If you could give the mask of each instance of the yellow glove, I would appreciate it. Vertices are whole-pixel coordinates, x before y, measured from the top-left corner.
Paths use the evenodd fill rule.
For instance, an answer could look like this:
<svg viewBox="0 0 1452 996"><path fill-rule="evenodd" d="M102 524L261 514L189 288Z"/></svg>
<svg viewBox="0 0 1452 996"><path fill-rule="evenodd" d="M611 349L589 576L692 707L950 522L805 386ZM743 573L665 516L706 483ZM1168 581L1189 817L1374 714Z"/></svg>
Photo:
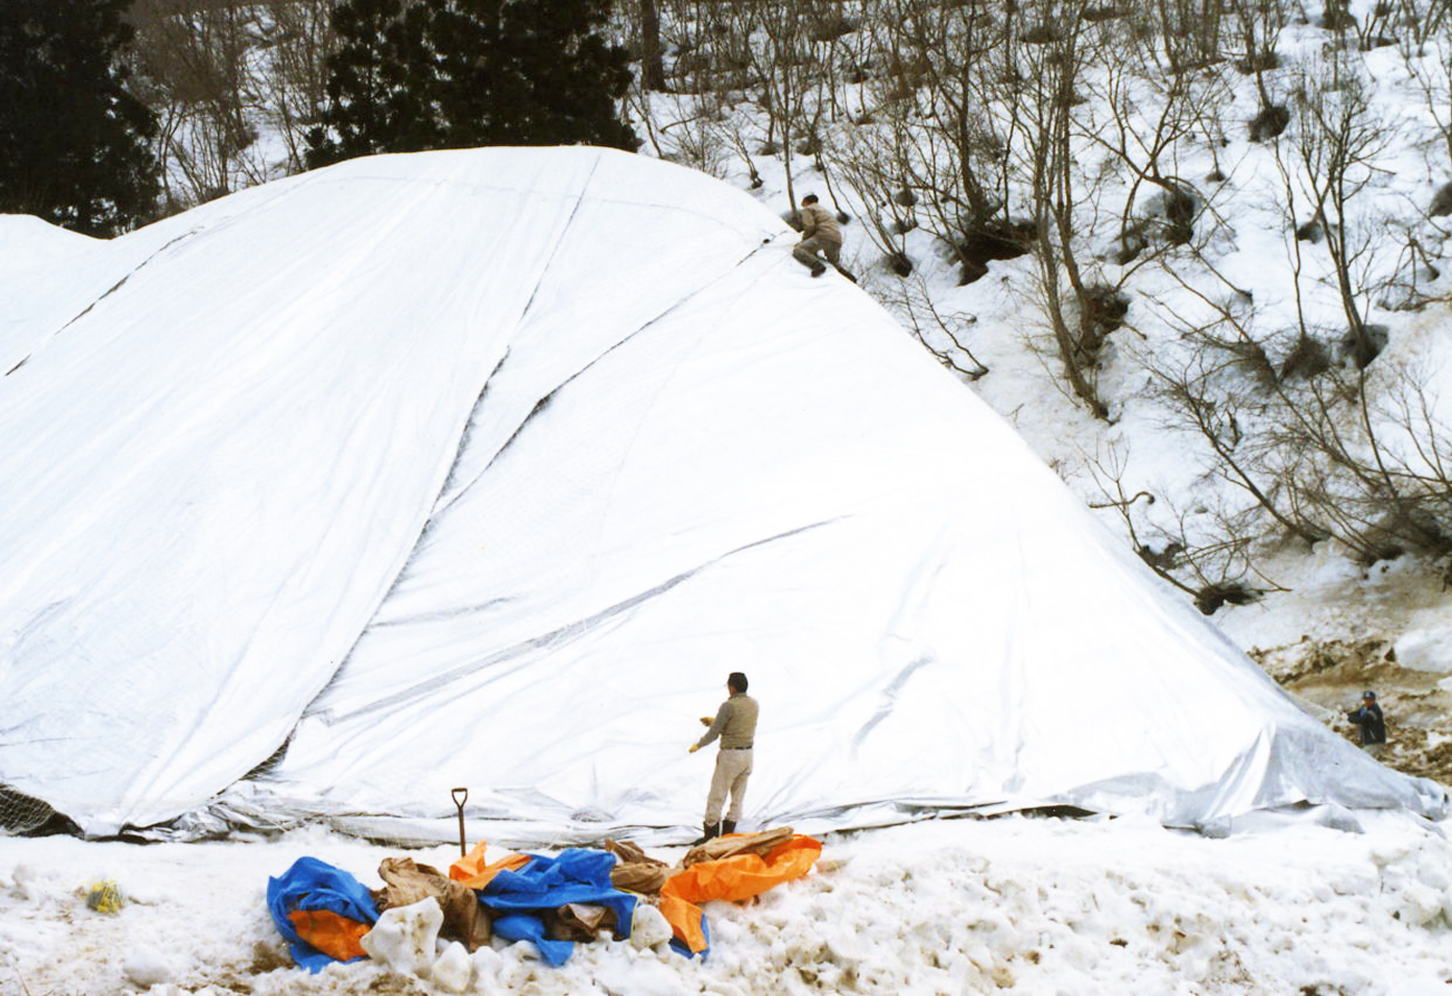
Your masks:
<svg viewBox="0 0 1452 996"><path fill-rule="evenodd" d="M688 753L695 753L700 749L698 744L693 744L688 748Z"/></svg>
<svg viewBox="0 0 1452 996"><path fill-rule="evenodd" d="M713 717L705 716L707 717L700 717L700 722L703 726L710 727L714 721Z"/></svg>

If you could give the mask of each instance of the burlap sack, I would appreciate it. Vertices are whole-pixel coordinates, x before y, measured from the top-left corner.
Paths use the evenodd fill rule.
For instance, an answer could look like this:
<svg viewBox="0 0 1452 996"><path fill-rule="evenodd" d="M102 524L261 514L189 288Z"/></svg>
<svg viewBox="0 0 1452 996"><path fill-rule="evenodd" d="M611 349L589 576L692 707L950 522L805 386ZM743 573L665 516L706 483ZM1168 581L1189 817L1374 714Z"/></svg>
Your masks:
<svg viewBox="0 0 1452 996"><path fill-rule="evenodd" d="M611 882L615 888L648 895L657 895L672 870L665 862L648 856L639 846L631 842L623 842L607 839L604 848L617 856L618 861L611 873Z"/></svg>
<svg viewBox="0 0 1452 996"><path fill-rule="evenodd" d="M488 943L492 933L488 912L481 907L474 892L458 882L449 879L430 866L418 865L410 858L387 858L380 863L379 874L386 887L373 893L379 912L391 908L410 905L430 896L437 900L444 914L441 936L461 941L470 952Z"/></svg>
<svg viewBox="0 0 1452 996"><path fill-rule="evenodd" d="M600 929L608 928L613 930L616 926L616 915L614 910L599 905L579 903L570 903L557 908L547 920L547 934L551 939L588 942L594 940Z"/></svg>
<svg viewBox="0 0 1452 996"><path fill-rule="evenodd" d="M792 827L781 827L767 831L745 834L737 834L713 839L688 851L682 863L686 867L705 861L719 860L743 853L764 855L793 836Z"/></svg>

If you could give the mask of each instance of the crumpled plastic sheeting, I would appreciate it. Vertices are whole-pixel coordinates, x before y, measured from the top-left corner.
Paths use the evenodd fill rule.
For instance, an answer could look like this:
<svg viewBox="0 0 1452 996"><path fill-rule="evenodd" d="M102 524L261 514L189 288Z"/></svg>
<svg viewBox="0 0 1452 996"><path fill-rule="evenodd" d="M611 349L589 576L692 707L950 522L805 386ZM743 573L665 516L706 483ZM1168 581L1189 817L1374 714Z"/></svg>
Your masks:
<svg viewBox="0 0 1452 996"><path fill-rule="evenodd" d="M540 916L520 913L501 915L494 922L494 934L503 939L516 942L527 941L534 945L543 961L551 967L558 967L566 962L573 953L575 942L549 938L544 922Z"/></svg>
<svg viewBox="0 0 1452 996"><path fill-rule="evenodd" d="M448 873L450 880L456 881L469 890L482 890L500 872L506 870L518 870L530 862L530 856L519 854L509 854L493 862L486 862L487 842L481 839L476 844L474 848L451 864Z"/></svg>
<svg viewBox="0 0 1452 996"><path fill-rule="evenodd" d="M688 866L670 877L660 891L660 909L672 926L678 949L691 954L705 952L709 944L704 917L698 904L716 900L739 901L756 896L776 886L803 876L808 872L821 853L821 842L796 833L763 854L748 850L737 851L721 858L701 860L699 854L704 848L697 848L687 856ZM720 842L729 845L734 838L725 836ZM691 855L697 855L697 860L691 861Z"/></svg>
<svg viewBox="0 0 1452 996"><path fill-rule="evenodd" d="M734 832L708 840L701 844L692 846L681 859L681 865L686 868L702 862L715 862L743 854L764 856L793 839L793 828L786 826L754 832Z"/></svg>
<svg viewBox="0 0 1452 996"><path fill-rule="evenodd" d="M731 670L746 670L762 709L748 818L760 824L853 826L892 807L953 810L1016 800L1146 816L1173 826L1217 825L1258 810L1305 803L1442 812L1445 790L1384 769L1310 719L1200 615L1166 595L1124 543L1097 523L1002 421L929 358L868 296L833 275L814 281L788 254L793 235L750 196L698 173L625 153L575 148L467 150L362 159L236 194L107 243L66 248L63 269L0 270L0 300L20 302L1 339L0 475L14 487L0 509L1 782L50 803L93 835L169 819L204 806L265 825L324 814L428 819L451 815L450 787L471 786L470 818L537 828L537 839L598 839L626 828L698 824L710 761L683 753ZM286 743L282 756L248 782L237 782Z"/></svg>
<svg viewBox="0 0 1452 996"><path fill-rule="evenodd" d="M778 885L805 875L821 853L822 843L803 835L795 835L764 855L743 853L720 859L696 863L671 877L662 888L662 895L670 895L697 903L715 900L740 901L760 894Z"/></svg>
<svg viewBox="0 0 1452 996"><path fill-rule="evenodd" d="M604 907L613 912L616 932L622 938L628 937L637 898L612 887L610 873L616 862L614 855L604 851L570 848L553 857L529 854L530 862L518 870L504 870L495 874L479 895L479 902L495 914L493 925L496 936L511 940L528 940L535 944L544 960L553 967L562 964L573 951L573 942L549 938L544 921L544 916L570 904L589 904Z"/></svg>
<svg viewBox="0 0 1452 996"><path fill-rule="evenodd" d="M301 857L281 876L269 879L266 892L266 901L271 918L288 945L296 964L315 973L336 959L310 944L298 931L290 915L298 911L316 911L327 912L358 923L374 924L379 916L370 892L350 874L316 858Z"/></svg>

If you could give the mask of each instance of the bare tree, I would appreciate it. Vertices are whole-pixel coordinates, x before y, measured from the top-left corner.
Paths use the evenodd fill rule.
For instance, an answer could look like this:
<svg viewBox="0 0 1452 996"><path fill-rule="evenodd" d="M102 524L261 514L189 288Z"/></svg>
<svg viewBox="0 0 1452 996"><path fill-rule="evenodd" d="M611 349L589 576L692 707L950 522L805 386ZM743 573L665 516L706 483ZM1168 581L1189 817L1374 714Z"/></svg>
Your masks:
<svg viewBox="0 0 1452 996"><path fill-rule="evenodd" d="M1075 108L1083 102L1078 89L1084 68L1095 55L1095 39L1084 25L1084 0L1046 0L1025 10L1033 20L1028 29L1005 45L1004 77L1018 82L1011 90L1010 104L1022 170L1030 192L1041 303L1061 361L1064 376L1075 395L1097 418L1108 419L1108 408L1095 388L1097 356L1104 334L1090 286L1080 262L1077 242L1079 197L1085 192L1076 156Z"/></svg>
<svg viewBox="0 0 1452 996"><path fill-rule="evenodd" d="M283 167L289 174L305 168L306 133L316 122L327 101L328 57L336 50L337 40L331 25L331 3L326 0L274 0L269 6L269 15L261 24L261 42L265 57L257 62L256 71L261 77L260 85L266 95L264 115L285 146L288 157Z"/></svg>
<svg viewBox="0 0 1452 996"><path fill-rule="evenodd" d="M1092 509L1112 509L1118 516L1134 551L1155 574L1192 598L1200 610L1209 615L1226 603L1245 604L1270 591L1287 590L1256 569L1254 556L1255 534L1245 510L1208 509L1192 514L1143 488L1130 495L1125 486L1129 456L1128 445L1112 443L1084 463L1101 497L1088 503ZM1149 521L1149 509L1163 510L1153 521Z"/></svg>
<svg viewBox="0 0 1452 996"><path fill-rule="evenodd" d="M1332 538L1366 564L1408 550L1435 556L1452 554L1452 452L1423 371L1380 363L1367 369L1323 355L1320 363L1307 364L1305 342L1316 342L1314 326L1257 334L1254 303L1200 259L1218 283L1219 293L1208 292L1183 278L1179 287L1201 306L1192 312L1183 297L1160 315L1178 330L1179 352L1141 357L1156 379L1169 427L1188 431L1207 445L1217 475L1251 497L1260 516L1306 544ZM1233 522L1249 536L1260 532L1242 514Z"/></svg>
<svg viewBox="0 0 1452 996"><path fill-rule="evenodd" d="M983 262L974 241L1004 243L1016 237L1010 221L1011 199L1007 151L991 114L984 113L999 97L988 55L1009 38L1010 23L994 17L989 4L975 0L950 5L916 0L894 0L883 5L883 36L897 71L888 78L879 116L893 125L893 204L914 209L912 220L919 221L956 255L967 281L981 275Z"/></svg>
<svg viewBox="0 0 1452 996"><path fill-rule="evenodd" d="M225 194L238 182L257 182L263 172L247 152L259 135L246 114L255 101L245 69L245 58L254 41L254 22L250 10L231 7L195 12L173 13L164 5L137 11L137 52L142 76L153 89L148 101L162 109L159 145L165 172L164 190L167 200L185 205ZM181 190L174 185L179 177Z"/></svg>
<svg viewBox="0 0 1452 996"><path fill-rule="evenodd" d="M1376 340L1364 317L1366 270L1371 264L1376 228L1358 223L1352 212L1355 197L1368 186L1378 171L1377 160L1395 129L1374 115L1357 54L1342 51L1301 71L1297 105L1297 126L1290 140L1276 142L1277 162L1281 165L1292 219L1298 217L1297 204L1305 204L1309 216L1321 227L1345 319L1350 350L1358 366L1366 367L1385 344ZM1296 163L1288 164L1284 154L1289 144Z"/></svg>
<svg viewBox="0 0 1452 996"><path fill-rule="evenodd" d="M328 0L273 0L249 3L196 0L137 0L131 15L137 29L136 57L138 72L146 97L162 118L157 150L165 168L165 194L171 205L183 207L301 168L303 137L324 97L326 59L333 46ZM257 143L263 131L281 138L283 156Z"/></svg>
<svg viewBox="0 0 1452 996"><path fill-rule="evenodd" d="M885 293L884 302L912 332L921 345L942 365L970 381L975 381L989 373L989 368L978 360L965 340L977 321L976 316L959 311L949 311L936 304L923 278L916 276L896 284ZM964 358L972 366L964 366Z"/></svg>

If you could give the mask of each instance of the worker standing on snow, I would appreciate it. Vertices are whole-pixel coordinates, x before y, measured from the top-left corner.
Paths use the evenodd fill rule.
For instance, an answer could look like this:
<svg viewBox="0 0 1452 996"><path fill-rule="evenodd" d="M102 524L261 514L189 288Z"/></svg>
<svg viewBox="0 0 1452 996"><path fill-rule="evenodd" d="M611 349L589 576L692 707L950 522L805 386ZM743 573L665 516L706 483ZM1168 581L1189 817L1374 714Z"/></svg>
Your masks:
<svg viewBox="0 0 1452 996"><path fill-rule="evenodd" d="M1364 751L1378 758L1386 745L1386 729L1383 714L1376 700L1376 694L1368 689L1364 694L1361 707L1348 713L1346 718L1360 727L1361 745Z"/></svg>
<svg viewBox="0 0 1452 996"><path fill-rule="evenodd" d="M747 695L748 680L742 672L732 672L727 679L728 698L721 704L714 719L702 717L701 722L710 728L687 752L693 753L719 737L720 745L708 797L702 837L692 843L697 846L724 833L734 833L740 818L748 780L752 770L754 737L758 715L758 705L755 699ZM731 805L726 821L721 822L722 810L729 790Z"/></svg>
<svg viewBox="0 0 1452 996"><path fill-rule="evenodd" d="M818 205L818 198L814 193L802 197L800 215L803 225L803 237L793 250L793 257L810 269L813 277L818 277L825 271L825 267L817 253L824 253L828 261L844 276L855 283L857 279L840 265L840 255L843 239L837 219L832 212Z"/></svg>

